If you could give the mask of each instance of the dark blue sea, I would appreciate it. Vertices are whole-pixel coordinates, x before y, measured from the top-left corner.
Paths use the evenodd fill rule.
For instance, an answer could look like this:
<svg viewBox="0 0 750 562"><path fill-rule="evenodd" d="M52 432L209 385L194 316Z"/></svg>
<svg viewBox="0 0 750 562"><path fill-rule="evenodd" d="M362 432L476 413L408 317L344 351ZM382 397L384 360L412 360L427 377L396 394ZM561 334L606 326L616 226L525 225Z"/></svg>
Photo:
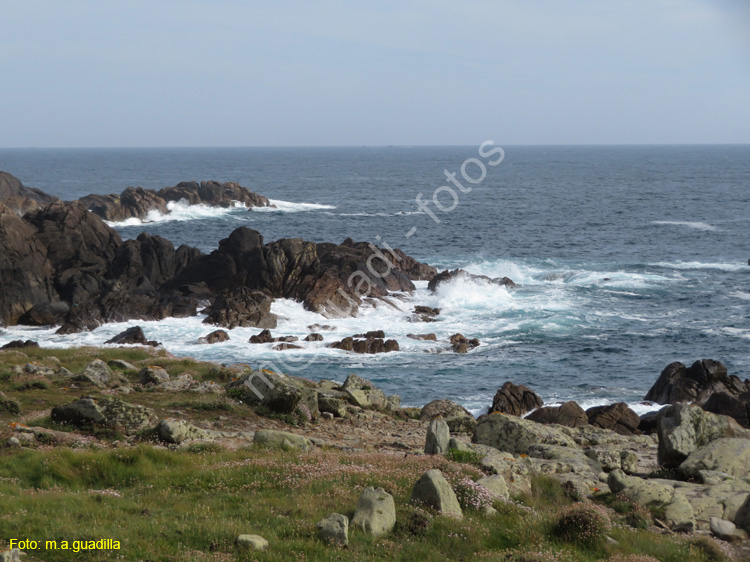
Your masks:
<svg viewBox="0 0 750 562"><path fill-rule="evenodd" d="M79 149L0 149L0 170L14 174L25 184L69 200L91 193L118 193L128 186L160 188L188 180L234 181L271 198L278 207L272 210L220 209L175 205L170 215L149 217L154 222L112 225L126 239L145 231L210 251L237 226L258 229L267 241L292 237L339 243L348 237L396 247L439 268L462 267L473 273L510 277L519 285L516 289L466 282L446 286L433 296L421 282L415 294L394 307L364 308L357 318L330 319L305 311L298 302L276 301L273 309L281 318L275 334L306 336L312 323L333 325L324 343L307 343L304 350L279 352L246 341L258 329L232 329L230 342L210 346L197 344L196 339L212 330L200 318L106 325L90 333L56 337L53 329L10 328L0 332L0 343L27 336L54 347L101 343L127 326L141 324L149 338L161 341L170 352L226 363L243 362L258 366L270 365L295 375L342 380L353 371L402 398L406 405L420 405L436 398L453 398L477 413L488 406L496 390L507 380L528 385L550 403L573 399L585 406L623 400L644 412L641 398L667 363L708 357L724 362L732 374L750 378L750 146L655 146L505 147L505 159L496 166L485 165L486 176L469 190L438 191L439 211L432 195L447 183L444 171L459 173L465 160L478 157L478 146L458 147ZM355 355L323 346L330 341L369 329L381 329L399 341L402 351L374 356ZM409 333L435 332L443 340L458 331L483 343L466 356L444 352L446 342L418 342L404 337ZM415 303L442 308L438 322L427 324L408 322ZM415 198L421 193L440 223L418 208ZM481 170L472 163L465 169L476 179Z"/></svg>

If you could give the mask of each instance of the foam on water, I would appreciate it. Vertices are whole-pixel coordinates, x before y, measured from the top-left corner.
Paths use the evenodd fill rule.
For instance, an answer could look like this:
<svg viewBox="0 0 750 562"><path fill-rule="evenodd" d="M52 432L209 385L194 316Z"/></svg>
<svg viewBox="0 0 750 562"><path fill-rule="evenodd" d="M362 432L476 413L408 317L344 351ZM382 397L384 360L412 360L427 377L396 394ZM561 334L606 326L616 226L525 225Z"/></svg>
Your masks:
<svg viewBox="0 0 750 562"><path fill-rule="evenodd" d="M168 202L166 206L170 213L164 214L156 210L150 210L145 219L135 217L118 222L116 221L105 221L110 227L121 227L136 226L149 223L161 223L175 221L186 221L215 218L235 212L241 209L246 209L245 204L234 200L232 207L221 207L202 204L190 204L185 200Z"/></svg>
<svg viewBox="0 0 750 562"><path fill-rule="evenodd" d="M336 209L336 206L323 204L291 202L282 200L269 199L269 201L274 207L254 207L252 212L278 212L291 213L311 211L317 210Z"/></svg>
<svg viewBox="0 0 750 562"><path fill-rule="evenodd" d="M676 262L659 262L647 264L651 266L680 270L716 270L732 272L745 270L750 271L750 267L745 263L720 263L688 262L678 261Z"/></svg>
<svg viewBox="0 0 750 562"><path fill-rule="evenodd" d="M654 225L675 226L682 226L694 229L705 231L714 231L718 229L714 226L703 222L681 221L653 221L650 223Z"/></svg>

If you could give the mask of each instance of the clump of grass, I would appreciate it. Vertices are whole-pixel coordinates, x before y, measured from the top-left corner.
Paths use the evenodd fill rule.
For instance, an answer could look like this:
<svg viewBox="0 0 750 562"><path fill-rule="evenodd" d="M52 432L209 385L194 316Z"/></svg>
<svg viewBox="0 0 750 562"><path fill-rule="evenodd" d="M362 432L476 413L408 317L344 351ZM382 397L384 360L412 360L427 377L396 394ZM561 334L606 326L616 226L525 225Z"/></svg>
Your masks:
<svg viewBox="0 0 750 562"><path fill-rule="evenodd" d="M611 523L605 514L591 505L578 505L567 510L559 517L553 530L554 535L563 541L589 548L599 546L603 544Z"/></svg>
<svg viewBox="0 0 750 562"><path fill-rule="evenodd" d="M691 548L703 554L707 562L734 562L735 558L725 543L723 543L708 536L701 535L691 537L689 541Z"/></svg>
<svg viewBox="0 0 750 562"><path fill-rule="evenodd" d="M449 449L445 454L446 458L455 462L468 464L479 465L483 457L478 453L474 451L468 451L456 449Z"/></svg>
<svg viewBox="0 0 750 562"><path fill-rule="evenodd" d="M42 390L46 390L50 388L51 384L45 377L37 376L21 376L16 378L16 381L11 385L11 389L15 391Z"/></svg>
<svg viewBox="0 0 750 562"><path fill-rule="evenodd" d="M169 407L176 408L182 408L203 411L213 412L220 411L231 412L233 408L232 404L221 400L205 400L207 401L189 402L173 402L169 404Z"/></svg>

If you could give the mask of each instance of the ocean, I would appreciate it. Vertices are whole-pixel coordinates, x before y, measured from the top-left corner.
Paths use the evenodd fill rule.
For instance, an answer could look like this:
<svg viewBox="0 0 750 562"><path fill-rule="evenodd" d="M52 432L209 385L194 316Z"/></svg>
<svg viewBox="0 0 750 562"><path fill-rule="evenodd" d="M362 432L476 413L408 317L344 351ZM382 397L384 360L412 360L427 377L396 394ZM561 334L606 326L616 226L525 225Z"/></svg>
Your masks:
<svg viewBox="0 0 750 562"><path fill-rule="evenodd" d="M260 330L240 327L230 331L230 342L201 346L196 340L214 329L195 318L105 325L91 332L57 337L52 328L0 327L0 343L28 337L48 346L98 345L128 327L141 324L148 338L158 340L172 353L212 361L274 367L294 375L341 380L356 372L413 407L437 398L451 398L477 414L486 411L496 390L507 380L533 388L548 405L574 399L584 407L624 400L641 413L654 407L642 404L642 397L668 362L711 358L722 361L733 375L750 378L750 146L504 146L505 158L467 192L440 190L446 183L445 171L459 173L465 160L477 157L479 144L466 147L43 149L0 149L0 168L30 185L69 201L90 193L120 193L127 185L157 189L190 180L234 181L272 199L276 209L214 208L174 205L170 215L112 225L127 240L144 231L211 252L234 228L245 226L261 231L266 241L292 237L341 243L346 237L401 248L409 255L442 269L460 267L477 274L511 277L519 286L514 289L466 281L444 287L432 295L423 282L396 307L363 308L357 318L329 319L304 310L299 303L277 299L272 309L281 318L274 335L306 336L312 323L332 325L323 342L305 342L303 350L273 351L270 344L249 344L247 339ZM381 328L400 343L401 351L367 357L327 348L325 344L348 335ZM480 339L482 345L464 356L445 352L447 337L457 332ZM418 303L442 309L436 323L410 323L410 310ZM410 340L405 334L436 332L439 343ZM416 197L421 193L440 223L418 208ZM466 168L476 178L480 169L475 165Z"/></svg>

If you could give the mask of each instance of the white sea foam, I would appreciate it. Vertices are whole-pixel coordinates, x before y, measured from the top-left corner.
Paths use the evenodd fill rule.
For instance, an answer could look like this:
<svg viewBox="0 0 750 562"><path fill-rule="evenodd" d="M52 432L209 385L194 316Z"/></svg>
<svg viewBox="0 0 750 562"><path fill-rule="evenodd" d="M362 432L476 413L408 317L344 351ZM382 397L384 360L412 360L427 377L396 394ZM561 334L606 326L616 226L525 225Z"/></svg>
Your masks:
<svg viewBox="0 0 750 562"><path fill-rule="evenodd" d="M654 225L673 226L682 226L694 229L706 231L714 231L718 229L714 226L704 222L682 221L653 221L650 223Z"/></svg>
<svg viewBox="0 0 750 562"><path fill-rule="evenodd" d="M214 218L234 212L240 209L246 209L245 203L235 201L231 207L221 207L202 204L197 204L191 205L185 200L181 200L174 202L167 202L167 208L170 213L164 214L156 210L150 210L145 219L133 218L118 222L112 221L105 221L110 227L117 227L138 226L146 223L180 221L186 221L210 218Z"/></svg>
<svg viewBox="0 0 750 562"><path fill-rule="evenodd" d="M745 263L717 263L689 262L678 261L676 262L661 262L651 263L647 265L679 270L693 270L712 269L724 271L735 271L750 270L750 266Z"/></svg>
<svg viewBox="0 0 750 562"><path fill-rule="evenodd" d="M743 300L749 301L750 299L750 293L745 292L741 291L735 291L737 292L729 293L729 297L737 298Z"/></svg>
<svg viewBox="0 0 750 562"><path fill-rule="evenodd" d="M323 204L291 202L287 201L270 199L269 201L274 207L254 207L252 212L281 212L292 213L318 210L335 209L337 206Z"/></svg>

